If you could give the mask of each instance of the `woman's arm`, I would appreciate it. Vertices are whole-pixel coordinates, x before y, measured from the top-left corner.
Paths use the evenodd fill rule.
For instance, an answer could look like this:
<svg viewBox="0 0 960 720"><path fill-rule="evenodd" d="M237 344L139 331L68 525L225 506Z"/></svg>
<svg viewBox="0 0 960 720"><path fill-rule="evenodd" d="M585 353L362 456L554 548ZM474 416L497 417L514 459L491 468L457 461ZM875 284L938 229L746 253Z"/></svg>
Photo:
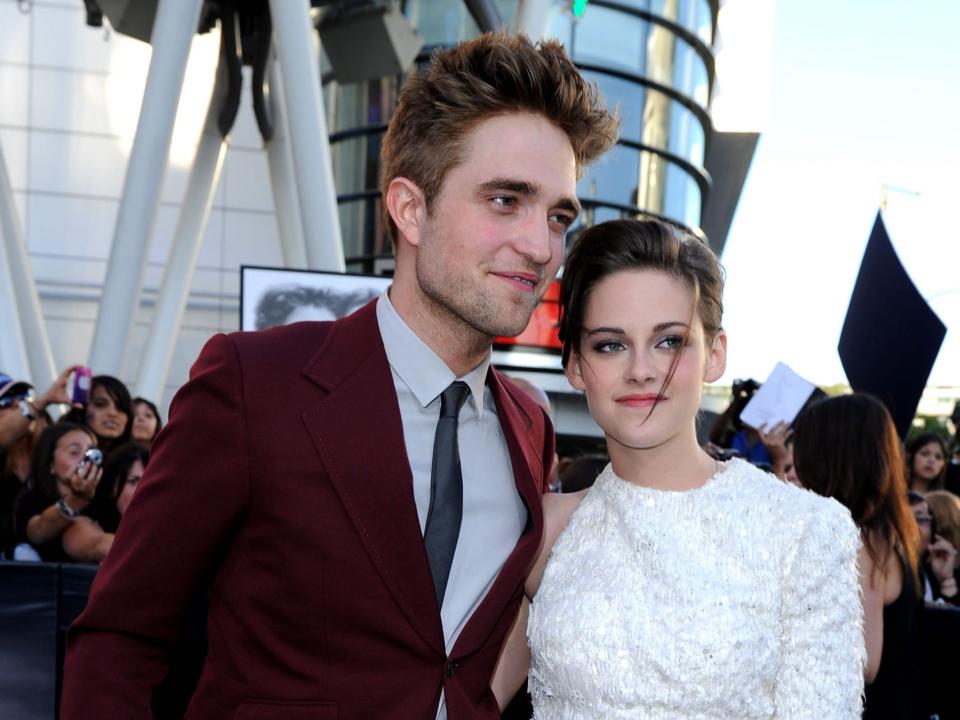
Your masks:
<svg viewBox="0 0 960 720"><path fill-rule="evenodd" d="M781 612L781 654L775 689L776 717L785 720L795 718L830 718L834 720L861 720L865 651L857 558L860 545L859 533L847 510L834 500L826 500L803 508L805 526L792 546L783 568Z"/></svg>
<svg viewBox="0 0 960 720"><path fill-rule="evenodd" d="M90 518L82 517L77 519L63 533L62 543L65 552L74 560L80 562L92 562L99 563L105 558L113 542L114 534L106 532Z"/></svg>
<svg viewBox="0 0 960 720"><path fill-rule="evenodd" d="M543 497L544 519L544 534L538 554L525 583L524 590L525 596L516 619L503 644L490 684L501 710L509 703L522 685L530 667L530 654L526 639L527 621L530 602L536 594L547 561L555 541L568 522L570 517L587 491L564 494L548 494Z"/></svg>
<svg viewBox="0 0 960 720"><path fill-rule="evenodd" d="M93 498L102 473L101 466L91 463L84 463L81 468L75 470L66 481L58 480L58 487L61 493L61 499L73 513L79 513L89 505ZM25 530L26 536L30 543L38 545L55 540L76 520L63 513L55 501L39 513L29 518Z"/></svg>
<svg viewBox="0 0 960 720"><path fill-rule="evenodd" d="M867 661L863 671L866 684L873 683L879 669L883 646L884 574L875 571L875 565L865 546L861 546L858 554L859 580L863 601L864 623L864 635Z"/></svg>
<svg viewBox="0 0 960 720"><path fill-rule="evenodd" d="M501 711L508 705L521 687L530 667L530 654L526 639L527 622L529 610L529 598L523 597L518 614L501 649L491 682L491 688L496 698Z"/></svg>

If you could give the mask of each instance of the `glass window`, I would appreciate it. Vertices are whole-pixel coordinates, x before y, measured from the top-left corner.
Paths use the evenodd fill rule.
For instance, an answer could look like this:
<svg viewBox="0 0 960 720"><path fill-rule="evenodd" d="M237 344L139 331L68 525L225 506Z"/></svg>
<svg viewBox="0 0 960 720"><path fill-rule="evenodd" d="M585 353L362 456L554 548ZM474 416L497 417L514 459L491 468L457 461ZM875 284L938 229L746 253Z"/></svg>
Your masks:
<svg viewBox="0 0 960 720"><path fill-rule="evenodd" d="M587 79L597 84L606 103L611 107L618 107L621 118L621 137L638 142L644 142L669 151L701 168L704 162L705 130L699 118L681 103L657 91L629 80L591 71L583 73ZM645 132L645 127L655 125L669 130L665 133Z"/></svg>
<svg viewBox="0 0 960 720"><path fill-rule="evenodd" d="M625 6L646 11L673 22L699 37L708 47L712 45L712 31L713 21L711 8L708 0L618 0Z"/></svg>
<svg viewBox="0 0 960 720"><path fill-rule="evenodd" d="M405 14L416 28L427 46L436 45L453 45L463 40L475 37L480 34L478 26L462 0L407 0L404 9Z"/></svg>
<svg viewBox="0 0 960 720"><path fill-rule="evenodd" d="M642 76L683 93L706 108L709 98L708 72L703 59L692 46L668 28L608 7L590 7L581 19L570 24L568 33L570 54L576 62L600 65ZM553 23L552 29L563 30L562 23Z"/></svg>

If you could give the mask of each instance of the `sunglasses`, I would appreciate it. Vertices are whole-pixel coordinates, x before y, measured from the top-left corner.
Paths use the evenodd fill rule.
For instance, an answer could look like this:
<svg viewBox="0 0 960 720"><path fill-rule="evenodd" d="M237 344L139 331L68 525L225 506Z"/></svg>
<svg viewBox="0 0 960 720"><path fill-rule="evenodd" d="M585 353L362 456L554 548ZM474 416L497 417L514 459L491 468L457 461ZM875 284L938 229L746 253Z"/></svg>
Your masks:
<svg viewBox="0 0 960 720"><path fill-rule="evenodd" d="M21 401L29 399L29 394L16 394L18 395L6 396L0 399L0 410L10 408L18 405Z"/></svg>

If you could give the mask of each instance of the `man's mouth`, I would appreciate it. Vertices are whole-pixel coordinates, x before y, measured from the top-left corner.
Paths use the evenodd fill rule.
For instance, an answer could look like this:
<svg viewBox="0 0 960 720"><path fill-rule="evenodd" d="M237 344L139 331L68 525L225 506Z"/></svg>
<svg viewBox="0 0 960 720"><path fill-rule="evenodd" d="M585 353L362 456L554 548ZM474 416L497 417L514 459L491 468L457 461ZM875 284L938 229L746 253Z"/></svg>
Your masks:
<svg viewBox="0 0 960 720"><path fill-rule="evenodd" d="M494 274L504 280L512 284L519 290L532 293L540 283L541 277L537 274L522 272L499 272Z"/></svg>

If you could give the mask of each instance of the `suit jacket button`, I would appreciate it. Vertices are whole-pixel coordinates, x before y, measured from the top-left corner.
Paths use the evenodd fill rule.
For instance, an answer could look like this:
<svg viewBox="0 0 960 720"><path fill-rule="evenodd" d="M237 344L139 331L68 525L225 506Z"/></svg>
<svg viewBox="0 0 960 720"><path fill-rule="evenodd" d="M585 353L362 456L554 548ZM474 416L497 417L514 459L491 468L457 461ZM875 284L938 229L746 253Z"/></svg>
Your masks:
<svg viewBox="0 0 960 720"><path fill-rule="evenodd" d="M446 671L445 672L447 678L452 678L460 666L460 662L449 662L446 667Z"/></svg>

